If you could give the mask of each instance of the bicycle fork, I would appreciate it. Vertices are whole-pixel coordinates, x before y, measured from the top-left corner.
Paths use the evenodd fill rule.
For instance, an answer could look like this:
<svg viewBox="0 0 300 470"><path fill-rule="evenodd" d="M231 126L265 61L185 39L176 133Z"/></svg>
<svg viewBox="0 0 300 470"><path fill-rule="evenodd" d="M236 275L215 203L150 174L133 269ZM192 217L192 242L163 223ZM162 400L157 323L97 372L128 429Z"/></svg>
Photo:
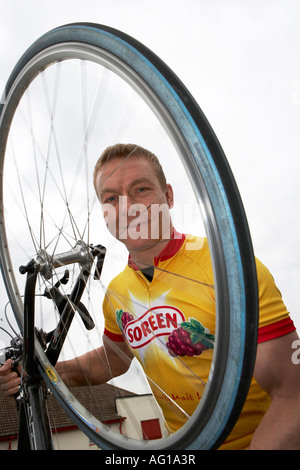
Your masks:
<svg viewBox="0 0 300 470"><path fill-rule="evenodd" d="M17 398L17 405L19 408L19 427L18 450L53 450L53 445L51 428L45 401L46 396L46 388L43 380L38 372L35 357L34 311L35 288L38 271L37 267L32 264L32 272L28 272L25 289L24 306L24 327L23 360L24 372L26 375L25 380L22 380L19 396Z"/></svg>
<svg viewBox="0 0 300 470"><path fill-rule="evenodd" d="M20 393L24 393L24 397L20 396L20 400L19 429L18 450L52 450L54 449L49 419L45 402L45 390L43 384L28 383Z"/></svg>

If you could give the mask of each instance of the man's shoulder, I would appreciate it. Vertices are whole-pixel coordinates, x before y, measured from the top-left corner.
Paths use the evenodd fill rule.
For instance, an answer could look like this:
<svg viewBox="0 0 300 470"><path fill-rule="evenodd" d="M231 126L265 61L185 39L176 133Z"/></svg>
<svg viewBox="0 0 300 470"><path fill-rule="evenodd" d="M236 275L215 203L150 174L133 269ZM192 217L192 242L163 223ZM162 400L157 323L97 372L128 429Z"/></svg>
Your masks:
<svg viewBox="0 0 300 470"><path fill-rule="evenodd" d="M108 288L112 288L118 284L119 284L122 282L124 282L124 279L128 278L129 273L131 268L127 265L126 264L125 268L112 278L110 282L109 283Z"/></svg>
<svg viewBox="0 0 300 470"><path fill-rule="evenodd" d="M184 244L182 253L187 256L196 260L199 259L206 260L210 259L210 253L209 248L208 241L206 237L197 236L189 234L187 234L186 239Z"/></svg>
<svg viewBox="0 0 300 470"><path fill-rule="evenodd" d="M195 272L206 273L210 278L212 274L212 266L210 253L208 241L206 237L196 236L188 234L186 238L185 242L180 251L179 256L175 261L182 269L186 269L187 271L196 270Z"/></svg>

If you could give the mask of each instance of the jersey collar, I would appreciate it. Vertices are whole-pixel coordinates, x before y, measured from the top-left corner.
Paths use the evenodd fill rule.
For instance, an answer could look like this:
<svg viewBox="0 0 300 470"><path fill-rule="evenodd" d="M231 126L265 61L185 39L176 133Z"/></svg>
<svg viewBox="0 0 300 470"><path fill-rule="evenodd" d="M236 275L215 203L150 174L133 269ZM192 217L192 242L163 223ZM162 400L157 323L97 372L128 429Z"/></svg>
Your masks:
<svg viewBox="0 0 300 470"><path fill-rule="evenodd" d="M174 229L173 232L171 239L162 251L158 256L154 258L154 266L158 266L159 262L161 261L165 261L173 257L180 249L185 241L186 235L178 232ZM139 271L140 270L135 264L130 254L128 260L128 265L134 269L135 271Z"/></svg>

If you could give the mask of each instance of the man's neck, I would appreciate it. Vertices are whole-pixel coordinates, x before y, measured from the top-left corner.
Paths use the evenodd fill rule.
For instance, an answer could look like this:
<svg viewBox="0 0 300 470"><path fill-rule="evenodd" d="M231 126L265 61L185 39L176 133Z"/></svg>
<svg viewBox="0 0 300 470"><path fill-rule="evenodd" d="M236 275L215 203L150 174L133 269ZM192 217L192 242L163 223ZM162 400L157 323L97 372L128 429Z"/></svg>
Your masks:
<svg viewBox="0 0 300 470"><path fill-rule="evenodd" d="M142 270L148 267L153 266L154 258L158 257L159 255L169 243L169 239L158 240L155 244L150 244L142 249L133 250L129 253L134 263L138 268Z"/></svg>
<svg viewBox="0 0 300 470"><path fill-rule="evenodd" d="M153 266L154 258L158 257L168 244L171 239L164 237L159 240L151 241L141 249L131 250L130 255L132 260L137 267L142 270L149 267ZM173 231L173 226L171 226L170 234L172 239Z"/></svg>

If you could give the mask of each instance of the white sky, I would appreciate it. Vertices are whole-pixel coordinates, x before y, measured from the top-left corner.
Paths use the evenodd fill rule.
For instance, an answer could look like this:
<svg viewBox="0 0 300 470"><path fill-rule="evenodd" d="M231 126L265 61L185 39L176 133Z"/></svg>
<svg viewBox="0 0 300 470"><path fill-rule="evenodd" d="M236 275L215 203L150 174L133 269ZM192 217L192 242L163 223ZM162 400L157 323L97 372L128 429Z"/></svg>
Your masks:
<svg viewBox="0 0 300 470"><path fill-rule="evenodd" d="M0 0L0 86L4 85L12 69L24 51L40 36L52 28L71 22L97 22L122 30L144 43L165 61L181 79L194 96L210 122L226 154L240 189L248 218L256 254L268 267L274 276L298 329L300 329L300 308L298 298L298 290L300 282L300 252L298 246L300 223L300 186L299 182L300 170L299 156L300 148L300 57L300 2L296 0L158 0L84 0L12 0L8 1ZM0 306L6 302L6 294L0 280Z"/></svg>

